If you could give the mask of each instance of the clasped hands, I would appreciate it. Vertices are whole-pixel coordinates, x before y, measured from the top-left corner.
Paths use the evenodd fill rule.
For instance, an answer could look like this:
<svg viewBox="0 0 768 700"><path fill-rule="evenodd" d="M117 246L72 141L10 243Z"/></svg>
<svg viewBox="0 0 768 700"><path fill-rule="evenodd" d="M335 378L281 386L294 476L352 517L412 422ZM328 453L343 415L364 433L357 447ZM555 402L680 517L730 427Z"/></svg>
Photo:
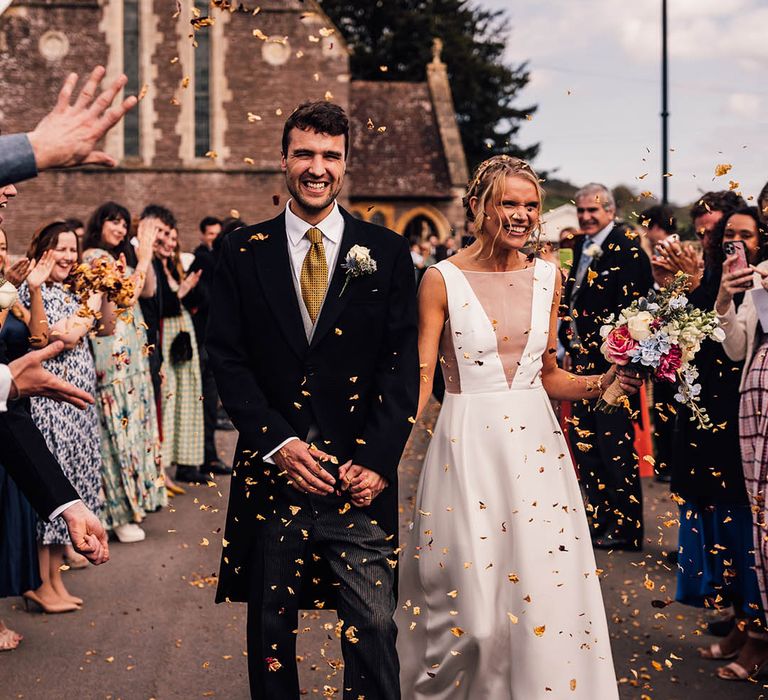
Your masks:
<svg viewBox="0 0 768 700"><path fill-rule="evenodd" d="M273 455L273 460L288 479L290 485L298 491L312 495L322 496L347 491L353 504L358 507L368 506L388 485L387 480L377 473L362 466L353 464L351 459L340 467L338 481L321 465L320 461L335 462L334 457L297 438L287 443Z"/></svg>

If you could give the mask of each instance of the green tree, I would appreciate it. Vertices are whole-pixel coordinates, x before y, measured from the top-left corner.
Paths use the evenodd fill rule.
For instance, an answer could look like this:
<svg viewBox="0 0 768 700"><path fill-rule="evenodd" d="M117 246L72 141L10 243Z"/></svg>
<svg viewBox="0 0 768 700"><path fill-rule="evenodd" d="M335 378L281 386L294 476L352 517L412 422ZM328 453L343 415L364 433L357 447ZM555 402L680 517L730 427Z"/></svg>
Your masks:
<svg viewBox="0 0 768 700"><path fill-rule="evenodd" d="M519 91L530 81L526 63L509 67L503 60L506 41L510 34L509 22L504 12L483 9L466 0L320 0L321 6L341 32L351 49L351 72L354 79L425 81L427 63L431 60L432 38L439 37L445 43L441 59L447 64L462 141L471 168L490 155L504 153L532 160L538 151L538 144L521 147L517 142L520 125L536 110L534 106L519 108L513 106Z"/></svg>

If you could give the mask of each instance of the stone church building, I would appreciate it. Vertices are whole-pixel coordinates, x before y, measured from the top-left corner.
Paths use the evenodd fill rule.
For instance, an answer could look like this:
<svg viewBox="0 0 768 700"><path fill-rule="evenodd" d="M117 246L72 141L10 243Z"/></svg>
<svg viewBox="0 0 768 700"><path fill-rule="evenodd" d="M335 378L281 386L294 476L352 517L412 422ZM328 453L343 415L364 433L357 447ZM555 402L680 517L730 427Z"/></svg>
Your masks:
<svg viewBox="0 0 768 700"><path fill-rule="evenodd" d="M445 65L440 58L440 42L436 40L426 82L351 81L348 49L339 32L313 0L251 0L247 5L233 0L9 0L0 0L0 130L4 133L30 130L54 103L62 81L71 70L83 74L98 63L106 66L108 79L125 72L129 79L128 93L142 96L138 107L107 135L105 150L118 158L118 168L51 172L20 186L21 199L7 211L5 225L13 251L20 252L37 226L56 218L86 218L100 203L112 199L126 205L135 216L150 201L168 206L177 214L184 249L196 242L198 221L205 215L226 216L234 209L250 224L275 215L288 198L279 164L282 123L300 102L319 99L334 100L347 110L351 120L351 145L343 203L361 218L376 221L413 237L436 231L442 238L465 225L460 196L468 178Z"/></svg>

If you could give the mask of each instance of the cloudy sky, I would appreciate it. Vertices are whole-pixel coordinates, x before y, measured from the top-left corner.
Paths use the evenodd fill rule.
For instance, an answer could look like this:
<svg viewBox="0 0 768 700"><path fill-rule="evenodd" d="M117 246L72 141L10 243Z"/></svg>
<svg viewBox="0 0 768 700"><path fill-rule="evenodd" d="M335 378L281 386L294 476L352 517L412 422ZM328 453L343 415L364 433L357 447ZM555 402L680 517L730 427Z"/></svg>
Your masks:
<svg viewBox="0 0 768 700"><path fill-rule="evenodd" d="M536 166L557 170L555 175L579 184L593 179L613 186L622 183L660 193L660 0L475 0L484 7L507 10L513 28L506 56L514 64L528 59L532 80L521 94L519 105L539 104L534 118L521 129L521 141L542 143ZM744 195L756 195L768 178L768 81L768 3L764 0L669 0L670 114L670 200L686 204L704 190L727 187L730 179L737 181ZM715 164L730 163L734 167L727 176L713 179Z"/></svg>

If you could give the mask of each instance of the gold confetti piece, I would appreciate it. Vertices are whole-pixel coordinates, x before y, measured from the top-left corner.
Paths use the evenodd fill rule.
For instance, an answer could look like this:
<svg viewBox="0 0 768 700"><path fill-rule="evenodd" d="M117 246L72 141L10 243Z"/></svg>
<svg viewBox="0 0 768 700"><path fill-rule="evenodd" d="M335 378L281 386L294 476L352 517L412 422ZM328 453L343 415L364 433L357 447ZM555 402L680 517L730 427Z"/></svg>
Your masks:
<svg viewBox="0 0 768 700"><path fill-rule="evenodd" d="M458 591L457 590L453 590L449 592L446 595L451 598L454 599L457 597L458 593Z"/></svg>
<svg viewBox="0 0 768 700"><path fill-rule="evenodd" d="M727 163L722 163L724 164L719 164L715 166L715 176L717 177L725 175L732 169L732 165Z"/></svg>
<svg viewBox="0 0 768 700"><path fill-rule="evenodd" d="M380 126L376 129L378 133L382 133L386 132L387 128L386 126Z"/></svg>
<svg viewBox="0 0 768 700"><path fill-rule="evenodd" d="M514 573L509 573L508 576L508 580L513 583L518 583L519 581L519 577Z"/></svg>
<svg viewBox="0 0 768 700"><path fill-rule="evenodd" d="M209 541L207 538L203 537L200 543L200 546L209 546Z"/></svg>
<svg viewBox="0 0 768 700"><path fill-rule="evenodd" d="M182 80L181 84L182 88L186 89L189 86L190 82L190 78L189 76L185 76Z"/></svg>
<svg viewBox="0 0 768 700"><path fill-rule="evenodd" d="M570 680L570 689L571 691L575 691L577 686L577 682L575 678Z"/></svg>
<svg viewBox="0 0 768 700"><path fill-rule="evenodd" d="M249 157L244 157L243 160L246 164L253 165L254 165L255 162L253 158Z"/></svg>
<svg viewBox="0 0 768 700"><path fill-rule="evenodd" d="M459 637L461 637L464 633L464 631L459 627L453 627L452 629L451 627L451 632L454 636Z"/></svg>
<svg viewBox="0 0 768 700"><path fill-rule="evenodd" d="M537 637L541 637L545 633L546 627L546 625L542 625L533 628L534 633Z"/></svg>
<svg viewBox="0 0 768 700"><path fill-rule="evenodd" d="M109 657L108 657L104 660L108 663L113 663L115 659L114 655Z"/></svg>
<svg viewBox="0 0 768 700"><path fill-rule="evenodd" d="M587 273L588 279L588 283L590 286L593 284L594 280L598 278L598 273L592 269L588 269Z"/></svg>
<svg viewBox="0 0 768 700"><path fill-rule="evenodd" d="M148 91L148 84L144 83L137 97L138 102L139 101L143 100L146 95Z"/></svg>
<svg viewBox="0 0 768 700"><path fill-rule="evenodd" d="M337 336L341 336L343 334L342 330L338 328L334 328L334 332Z"/></svg>
<svg viewBox="0 0 768 700"><path fill-rule="evenodd" d="M517 616L510 612L507 612L507 615L512 624L517 624L519 620Z"/></svg>
<svg viewBox="0 0 768 700"><path fill-rule="evenodd" d="M338 509L339 514L344 514L348 512L351 508L350 502L346 502L342 508Z"/></svg>

